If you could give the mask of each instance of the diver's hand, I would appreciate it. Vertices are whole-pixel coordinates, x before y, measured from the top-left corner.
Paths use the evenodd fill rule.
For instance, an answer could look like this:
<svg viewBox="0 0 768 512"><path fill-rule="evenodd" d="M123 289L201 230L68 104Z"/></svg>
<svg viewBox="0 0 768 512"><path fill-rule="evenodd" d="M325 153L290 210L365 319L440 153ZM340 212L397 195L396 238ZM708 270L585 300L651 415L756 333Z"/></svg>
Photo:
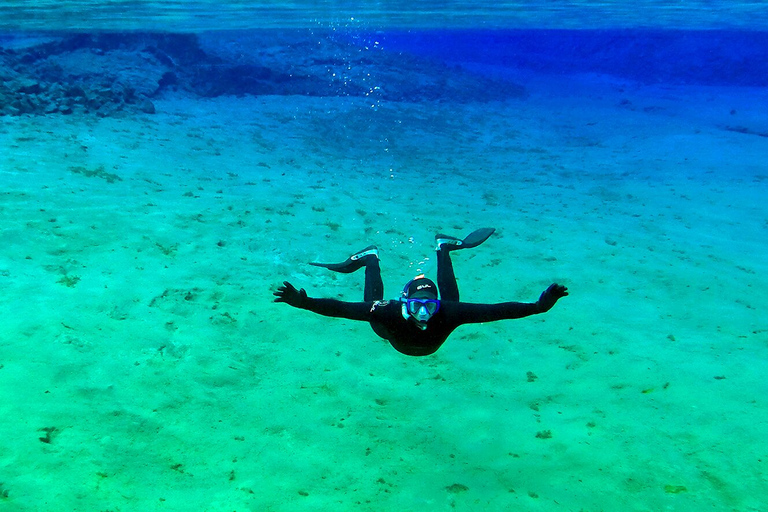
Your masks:
<svg viewBox="0 0 768 512"><path fill-rule="evenodd" d="M283 302L298 308L302 308L307 298L307 293L303 288L298 290L288 282L284 281L282 286L278 287L274 294L277 298L273 302Z"/></svg>
<svg viewBox="0 0 768 512"><path fill-rule="evenodd" d="M540 312L543 313L550 310L560 298L568 295L567 287L553 283L543 292L537 302Z"/></svg>

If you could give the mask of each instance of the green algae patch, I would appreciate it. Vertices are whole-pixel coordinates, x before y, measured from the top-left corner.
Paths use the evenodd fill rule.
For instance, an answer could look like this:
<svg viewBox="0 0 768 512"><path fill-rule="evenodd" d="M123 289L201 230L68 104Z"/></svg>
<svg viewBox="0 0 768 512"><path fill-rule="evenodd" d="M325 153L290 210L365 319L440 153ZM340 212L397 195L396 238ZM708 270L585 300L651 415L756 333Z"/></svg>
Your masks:
<svg viewBox="0 0 768 512"><path fill-rule="evenodd" d="M666 494L677 494L685 492L687 492L687 488L685 486L679 485L665 485L664 489Z"/></svg>
<svg viewBox="0 0 768 512"><path fill-rule="evenodd" d="M65 275L56 282L65 286L72 288L76 286L81 279L79 276L73 275Z"/></svg>
<svg viewBox="0 0 768 512"><path fill-rule="evenodd" d="M451 493L456 494L462 493L468 491L469 489L468 487L462 484L458 483L455 483L451 485L446 487L446 490Z"/></svg>
<svg viewBox="0 0 768 512"><path fill-rule="evenodd" d="M94 177L104 179L109 183L113 183L117 181L122 181L122 178L116 174L107 172L102 164L95 169L91 169L81 166L77 166L69 167L69 171L76 174L80 174L86 177Z"/></svg>

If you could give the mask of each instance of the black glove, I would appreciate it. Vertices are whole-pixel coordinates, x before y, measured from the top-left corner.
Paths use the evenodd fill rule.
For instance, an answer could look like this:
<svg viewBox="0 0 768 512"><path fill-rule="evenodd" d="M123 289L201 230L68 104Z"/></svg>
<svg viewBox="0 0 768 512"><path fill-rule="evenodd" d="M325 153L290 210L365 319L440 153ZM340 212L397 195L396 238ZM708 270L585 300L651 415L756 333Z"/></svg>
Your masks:
<svg viewBox="0 0 768 512"><path fill-rule="evenodd" d="M560 298L568 295L567 287L553 283L542 293L537 303L541 313L549 311Z"/></svg>
<svg viewBox="0 0 768 512"><path fill-rule="evenodd" d="M307 293L303 288L298 290L288 282L284 281L282 286L278 287L274 294L276 297L275 302L283 302L297 308L303 308L304 305L307 299Z"/></svg>

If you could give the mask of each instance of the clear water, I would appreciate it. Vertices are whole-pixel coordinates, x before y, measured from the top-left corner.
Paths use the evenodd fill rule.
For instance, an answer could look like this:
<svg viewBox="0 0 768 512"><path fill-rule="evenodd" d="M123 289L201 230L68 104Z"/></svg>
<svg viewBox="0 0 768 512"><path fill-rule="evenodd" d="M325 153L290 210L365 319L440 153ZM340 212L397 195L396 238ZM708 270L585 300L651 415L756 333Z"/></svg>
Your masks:
<svg viewBox="0 0 768 512"><path fill-rule="evenodd" d="M768 326L765 321L768 172L768 9L763 2L697 1L669 2L227 2L1 2L0 18L0 363L0 510L138 510L279 511L310 510L629 510L766 510ZM545 315L460 327L434 356L402 356L361 322L323 317L272 302L272 293L285 279L315 296L358 302L362 295L362 271L343 276L306 264L310 261L339 261L368 244L378 245L387 298L418 272L435 277L434 233L462 236L483 225L496 227L496 234L478 248L453 254L462 299L471 302L534 301L552 281L567 285L571 293Z"/></svg>
<svg viewBox="0 0 768 512"><path fill-rule="evenodd" d="M0 28L10 30L147 30L195 31L231 29L302 28L320 26L396 28L570 28L577 29L647 27L682 29L700 28L739 28L751 30L766 28L768 13L763 1L691 0L670 2L657 0L635 3L622 0L601 1L573 0L481 2L451 1L407 2L403 1L367 2L340 0L289 2L215 1L211 0L146 2L142 1L101 1L87 0L63 2L48 0L30 2L4 1L0 7Z"/></svg>

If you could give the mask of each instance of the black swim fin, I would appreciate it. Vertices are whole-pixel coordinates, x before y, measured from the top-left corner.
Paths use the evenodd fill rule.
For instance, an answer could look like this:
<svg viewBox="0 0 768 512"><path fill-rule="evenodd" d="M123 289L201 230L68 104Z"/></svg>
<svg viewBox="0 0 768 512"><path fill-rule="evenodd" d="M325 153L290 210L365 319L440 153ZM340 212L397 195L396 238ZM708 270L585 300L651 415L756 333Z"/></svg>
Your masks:
<svg viewBox="0 0 768 512"><path fill-rule="evenodd" d="M449 250L454 250L472 248L478 246L484 242L495 232L495 228L480 228L482 229L475 230L462 240L447 235L439 234L436 235L437 250L444 249Z"/></svg>
<svg viewBox="0 0 768 512"><path fill-rule="evenodd" d="M341 263L330 264L310 262L309 264L315 266L326 268L330 270L342 273L351 273L357 270L366 264L368 257L374 257L378 260L378 251L376 245L371 245L352 255L345 261Z"/></svg>

